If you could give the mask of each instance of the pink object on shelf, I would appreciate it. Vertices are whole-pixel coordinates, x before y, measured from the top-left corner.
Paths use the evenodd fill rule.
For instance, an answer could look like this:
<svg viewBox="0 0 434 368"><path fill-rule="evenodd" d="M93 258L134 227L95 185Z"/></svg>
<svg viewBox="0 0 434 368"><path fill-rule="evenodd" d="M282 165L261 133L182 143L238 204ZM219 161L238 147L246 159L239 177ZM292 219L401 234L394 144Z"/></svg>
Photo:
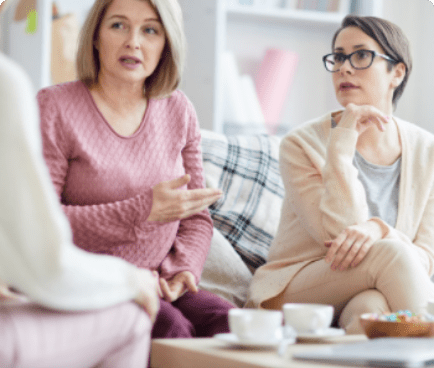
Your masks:
<svg viewBox="0 0 434 368"><path fill-rule="evenodd" d="M277 49L268 49L265 55L255 80L256 88L262 110L269 133L274 134L277 126L280 122L280 115L283 108L286 97L293 79L298 61L298 53Z"/></svg>

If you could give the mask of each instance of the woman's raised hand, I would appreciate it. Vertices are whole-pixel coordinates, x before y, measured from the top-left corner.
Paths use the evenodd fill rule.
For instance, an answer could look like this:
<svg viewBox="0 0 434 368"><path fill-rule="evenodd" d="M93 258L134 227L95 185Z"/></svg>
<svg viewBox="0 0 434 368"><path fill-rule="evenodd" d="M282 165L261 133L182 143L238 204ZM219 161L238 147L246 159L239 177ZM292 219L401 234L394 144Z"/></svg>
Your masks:
<svg viewBox="0 0 434 368"><path fill-rule="evenodd" d="M362 261L374 243L383 237L383 231L379 224L375 221L367 221L361 224L349 226L343 231L332 241L325 242L325 246L329 248L326 255L325 262L327 263L331 263L331 269L343 271L350 267L354 268Z"/></svg>
<svg viewBox="0 0 434 368"><path fill-rule="evenodd" d="M388 124L391 118L380 111L380 110L372 106L368 105L356 105L350 102L346 107L342 114L335 118L340 128L341 127L357 130L356 131L360 134L364 132L368 127L375 126L379 131L384 132L385 128L384 124Z"/></svg>
<svg viewBox="0 0 434 368"><path fill-rule="evenodd" d="M169 222L183 219L202 211L220 198L222 194L222 190L209 188L203 189L184 190L178 189L190 182L190 175L187 174L179 178L172 180L159 183L153 187L153 205L147 221Z"/></svg>
<svg viewBox="0 0 434 368"><path fill-rule="evenodd" d="M148 314L152 323L155 321L160 305L160 291L158 273L157 276L149 271L145 269L140 269L138 275L140 284L139 295L134 299L136 303L143 307Z"/></svg>

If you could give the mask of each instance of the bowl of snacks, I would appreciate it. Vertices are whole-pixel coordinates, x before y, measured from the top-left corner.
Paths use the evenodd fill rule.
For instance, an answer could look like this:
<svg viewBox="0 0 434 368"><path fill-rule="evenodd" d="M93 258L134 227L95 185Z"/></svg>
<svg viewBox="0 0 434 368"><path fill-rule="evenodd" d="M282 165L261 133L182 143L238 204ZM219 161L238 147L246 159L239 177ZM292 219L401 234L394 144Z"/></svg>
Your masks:
<svg viewBox="0 0 434 368"><path fill-rule="evenodd" d="M430 337L434 336L434 317L427 314L422 314L416 315L407 310L386 314L367 313L360 315L360 322L363 329L368 338L391 337Z"/></svg>

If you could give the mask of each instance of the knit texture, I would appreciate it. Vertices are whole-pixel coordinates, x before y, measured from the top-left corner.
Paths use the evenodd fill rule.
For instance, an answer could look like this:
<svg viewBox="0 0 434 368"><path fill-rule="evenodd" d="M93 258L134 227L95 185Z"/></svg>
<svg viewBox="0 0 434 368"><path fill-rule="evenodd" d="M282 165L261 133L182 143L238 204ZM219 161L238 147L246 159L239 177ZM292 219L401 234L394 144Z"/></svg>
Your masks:
<svg viewBox="0 0 434 368"><path fill-rule="evenodd" d="M200 132L195 111L191 103L182 92L177 91L167 98L150 100L140 127L133 135L126 137L117 134L100 113L87 87L78 81L45 88L38 93L43 141L43 151L53 182L73 231L74 242L80 247L91 252L116 255L138 266L159 271L162 277L169 278L179 272L186 270L191 271L198 282L210 244L212 233L212 221L207 210L184 220L164 223L146 221L152 208L152 187L160 182L174 179L188 173L192 177L187 189L203 188L204 184L200 143Z"/></svg>

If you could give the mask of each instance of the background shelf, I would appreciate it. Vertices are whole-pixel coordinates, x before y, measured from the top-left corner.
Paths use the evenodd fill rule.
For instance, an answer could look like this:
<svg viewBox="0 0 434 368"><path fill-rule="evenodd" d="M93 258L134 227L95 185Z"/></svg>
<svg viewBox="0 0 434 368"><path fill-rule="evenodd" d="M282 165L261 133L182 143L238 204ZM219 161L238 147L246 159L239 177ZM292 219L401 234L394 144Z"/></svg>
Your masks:
<svg viewBox="0 0 434 368"><path fill-rule="evenodd" d="M261 8L250 6L241 6L231 5L226 8L227 15L229 21L233 20L240 21L259 21L263 23L273 23L277 22L282 23L287 23L293 25L297 24L300 25L331 26L335 27L339 25L346 14L335 12L324 12L309 10L297 10L277 8Z"/></svg>

